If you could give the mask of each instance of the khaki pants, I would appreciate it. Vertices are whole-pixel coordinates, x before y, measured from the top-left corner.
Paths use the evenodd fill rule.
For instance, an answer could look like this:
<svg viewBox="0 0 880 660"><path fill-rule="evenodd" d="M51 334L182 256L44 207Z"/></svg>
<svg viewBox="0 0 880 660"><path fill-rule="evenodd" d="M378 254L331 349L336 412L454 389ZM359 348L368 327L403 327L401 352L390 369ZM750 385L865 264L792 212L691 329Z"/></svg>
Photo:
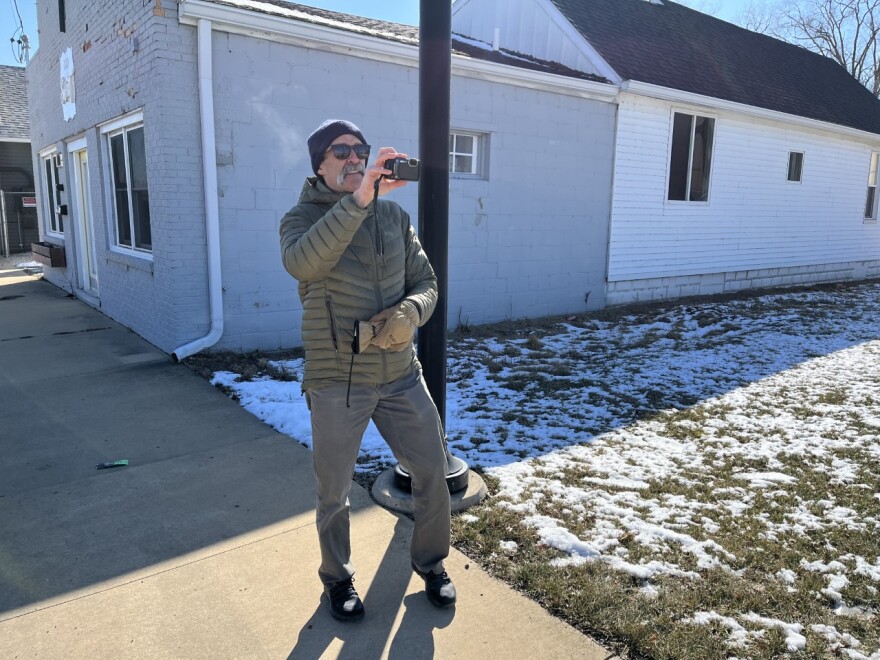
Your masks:
<svg viewBox="0 0 880 660"><path fill-rule="evenodd" d="M450 541L450 499L446 479L448 470L442 425L436 408L419 369L387 385L351 385L350 407L346 407L347 383L310 390L308 394L311 412L314 471L317 483L317 528L322 559L319 575L324 584L345 580L355 574L351 558L349 519L349 496L357 456L365 429L371 418L398 460L411 476L415 524L410 547L412 561L421 572L442 572L444 559L448 556Z"/></svg>

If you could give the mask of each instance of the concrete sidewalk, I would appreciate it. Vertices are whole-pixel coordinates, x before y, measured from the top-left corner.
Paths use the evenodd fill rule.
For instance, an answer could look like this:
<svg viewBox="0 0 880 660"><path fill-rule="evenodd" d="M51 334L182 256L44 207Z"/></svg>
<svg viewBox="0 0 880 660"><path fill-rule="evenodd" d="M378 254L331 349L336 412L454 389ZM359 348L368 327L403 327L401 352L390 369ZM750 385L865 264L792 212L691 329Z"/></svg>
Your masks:
<svg viewBox="0 0 880 660"><path fill-rule="evenodd" d="M459 590L459 602L453 610L438 611L428 603L408 564L410 521L379 508L357 484L352 493L352 533L357 586L368 612L361 624L338 624L320 601L317 541L313 521L313 480L309 450L261 423L195 374L120 325L52 285L18 270L0 271L0 657L149 658L397 658L522 657L600 659L610 657L601 647L491 577L455 550L446 565ZM95 464L127 458L130 466L98 471Z"/></svg>

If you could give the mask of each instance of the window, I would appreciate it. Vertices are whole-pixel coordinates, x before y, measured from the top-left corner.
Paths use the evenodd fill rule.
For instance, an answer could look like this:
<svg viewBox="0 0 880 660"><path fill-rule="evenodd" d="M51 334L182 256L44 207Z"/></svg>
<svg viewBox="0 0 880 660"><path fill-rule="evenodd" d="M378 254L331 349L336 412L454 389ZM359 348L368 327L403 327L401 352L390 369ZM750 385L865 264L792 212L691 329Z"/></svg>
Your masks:
<svg viewBox="0 0 880 660"><path fill-rule="evenodd" d="M64 230L63 225L63 216L61 212L61 195L63 188L60 182L59 171L61 156L55 151L41 155L44 192L44 199L43 203L44 217L46 224L46 232L49 234L62 235Z"/></svg>
<svg viewBox="0 0 880 660"><path fill-rule="evenodd" d="M670 162L668 199L675 201L708 201L712 152L713 148L715 119L711 118L681 113L674 113Z"/></svg>
<svg viewBox="0 0 880 660"><path fill-rule="evenodd" d="M453 174L480 176L482 164L481 144L484 138L480 135L475 133L452 132L449 139L449 171Z"/></svg>
<svg viewBox="0 0 880 660"><path fill-rule="evenodd" d="M801 182L802 178L803 162L804 153L800 152L789 152L789 160L787 180L791 182Z"/></svg>
<svg viewBox="0 0 880 660"><path fill-rule="evenodd" d="M867 195L865 210L865 219L877 220L878 216L878 198L877 194L878 178L880 167L880 152L874 152L871 156L869 171Z"/></svg>
<svg viewBox="0 0 880 660"><path fill-rule="evenodd" d="M102 129L106 136L109 154L110 180L113 197L113 209L115 221L115 245L120 248L140 252L150 252L152 248L144 134L144 127L142 123L124 124L120 126L120 122L115 122L111 125Z"/></svg>

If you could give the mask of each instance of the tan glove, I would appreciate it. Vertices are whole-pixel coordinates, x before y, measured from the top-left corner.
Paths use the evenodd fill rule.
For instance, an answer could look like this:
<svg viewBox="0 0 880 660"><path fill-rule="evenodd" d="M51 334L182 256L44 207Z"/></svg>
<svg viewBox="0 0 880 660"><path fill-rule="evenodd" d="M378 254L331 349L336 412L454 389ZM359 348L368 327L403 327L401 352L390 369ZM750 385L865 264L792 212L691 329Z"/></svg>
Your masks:
<svg viewBox="0 0 880 660"><path fill-rule="evenodd" d="M374 330L374 337L369 343L384 350L397 351L403 350L412 344L414 334L419 322L419 314L415 304L409 301L404 301L399 304L384 310L373 316L369 321Z"/></svg>

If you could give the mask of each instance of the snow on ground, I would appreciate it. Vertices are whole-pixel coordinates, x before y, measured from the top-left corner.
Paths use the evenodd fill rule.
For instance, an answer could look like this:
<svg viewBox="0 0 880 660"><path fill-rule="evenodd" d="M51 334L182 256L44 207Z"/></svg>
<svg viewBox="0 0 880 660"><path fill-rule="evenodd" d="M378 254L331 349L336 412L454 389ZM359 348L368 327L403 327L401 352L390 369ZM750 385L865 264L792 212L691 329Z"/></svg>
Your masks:
<svg viewBox="0 0 880 660"><path fill-rule="evenodd" d="M580 323L561 323L550 333L539 338L453 339L448 351L447 431L452 452L497 478L501 487L492 505L515 509L546 544L563 553L557 564L599 562L642 580L649 593L660 576L698 579L701 570L720 569L736 574L743 569L741 558L713 538L724 526L748 519L761 527L758 539L784 547L803 535L877 534L880 529L880 310L880 285L866 285L852 289L792 293L728 302L690 304L610 321L588 319ZM880 548L864 556L839 546L832 549L833 562L810 557L767 576L797 591L805 574L821 573L827 587L808 597L825 599L836 614L877 619L877 607L847 603L843 592L855 578L880 602ZM232 389L244 407L280 431L310 445L309 414L297 383L262 380L240 383L236 374L218 371L213 380ZM805 626L742 612L736 620L711 612L694 614L694 623L716 622L730 629L730 646L740 646L762 630L782 629L791 652L803 649ZM372 424L364 440L358 469L373 472L395 461ZM879 650L860 648L860 641L832 627L819 628L831 647L852 658L880 658ZM838 497L869 489L858 510ZM301 375L301 360L276 365ZM639 545L641 559L632 559L629 542ZM657 484L673 484L684 495L667 492ZM822 493L811 495L814 484L822 484Z"/></svg>

